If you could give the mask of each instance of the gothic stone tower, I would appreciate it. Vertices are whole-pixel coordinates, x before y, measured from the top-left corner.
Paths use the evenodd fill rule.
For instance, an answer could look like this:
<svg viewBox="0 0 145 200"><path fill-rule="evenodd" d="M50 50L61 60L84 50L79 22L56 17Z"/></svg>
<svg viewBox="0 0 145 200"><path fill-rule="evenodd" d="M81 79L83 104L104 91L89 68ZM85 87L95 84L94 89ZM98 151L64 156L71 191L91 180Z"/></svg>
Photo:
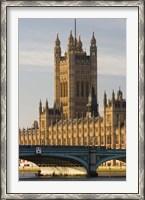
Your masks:
<svg viewBox="0 0 145 200"><path fill-rule="evenodd" d="M58 35L58 33L56 38L54 52L54 85L55 103L57 107L62 106L63 110L63 117L68 119L72 118L79 117L86 114L87 110L88 97L91 89L94 88L94 92L96 96L97 101L97 51L96 40L93 32L90 47L90 56L83 50L80 35L77 41L76 34L73 38L72 31L70 31L70 35L68 41L68 45L67 52L65 52L64 56L61 56L61 52L60 41Z"/></svg>
<svg viewBox="0 0 145 200"><path fill-rule="evenodd" d="M61 119L61 108L57 109L55 106L55 104L53 108L49 108L47 99L44 107L42 107L42 103L40 99L39 108L39 141L38 143L42 145L43 145L47 144L48 140L48 128Z"/></svg>
<svg viewBox="0 0 145 200"><path fill-rule="evenodd" d="M120 88L117 94L117 96L115 99L115 94L113 90L112 95L112 99L107 101L107 96L105 91L104 96L104 132L105 138L103 139L108 140L103 142L110 144L110 148L122 148L122 149L126 148L126 142L125 144L126 138L126 131L123 130L124 127L126 127L126 101L123 97L122 90L121 92Z"/></svg>

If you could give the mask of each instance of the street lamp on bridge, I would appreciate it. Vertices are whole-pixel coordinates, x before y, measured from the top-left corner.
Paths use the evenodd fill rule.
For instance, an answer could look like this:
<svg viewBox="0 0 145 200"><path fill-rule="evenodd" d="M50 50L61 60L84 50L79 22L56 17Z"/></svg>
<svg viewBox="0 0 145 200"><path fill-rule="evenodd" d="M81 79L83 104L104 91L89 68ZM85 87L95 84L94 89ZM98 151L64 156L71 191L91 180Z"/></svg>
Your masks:
<svg viewBox="0 0 145 200"><path fill-rule="evenodd" d="M95 139L97 137L95 136L90 137L92 138L88 138L88 159L89 171L89 175L92 176L98 176L98 175L95 170L94 168L95 166L93 165L96 165L96 150L93 148L90 149L90 145L91 141ZM95 147L95 144L94 145Z"/></svg>

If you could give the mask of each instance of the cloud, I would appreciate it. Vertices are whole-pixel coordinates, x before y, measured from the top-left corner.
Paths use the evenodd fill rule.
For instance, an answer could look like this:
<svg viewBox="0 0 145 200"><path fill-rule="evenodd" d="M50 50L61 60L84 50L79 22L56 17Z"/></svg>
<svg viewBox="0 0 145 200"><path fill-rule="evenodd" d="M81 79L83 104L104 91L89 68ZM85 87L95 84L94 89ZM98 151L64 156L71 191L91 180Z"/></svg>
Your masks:
<svg viewBox="0 0 145 200"><path fill-rule="evenodd" d="M37 50L38 51L34 50L30 50L32 51L20 51L19 54L19 66L25 66L25 70L29 70L30 71L34 69L36 70L39 69L43 70L47 69L47 70L52 68L54 64L53 53L48 53L47 51Z"/></svg>
<svg viewBox="0 0 145 200"><path fill-rule="evenodd" d="M42 51L41 49L39 50L21 51L19 54L19 62L20 70L34 71L49 71L47 70L53 71L54 69L54 56L53 52L48 53L48 51ZM126 60L122 54L120 54L120 55L116 53L116 55L110 54L105 54L102 52L98 52L98 74L119 75L118 74L122 76L126 76Z"/></svg>
<svg viewBox="0 0 145 200"><path fill-rule="evenodd" d="M73 25L73 19L69 20L65 19L50 19L52 20L44 19L27 19L25 20L21 20L19 32L19 62L20 66L25 65L25 70L33 71L34 70L51 70L54 66L54 54L53 56L54 43L56 36L56 32L59 32L59 36L61 41L62 53L67 49L67 45L69 33L69 29L70 25ZM126 74L126 64L125 51L126 47L125 36L125 19L77 19L77 26L78 32L81 32L82 37L83 47L89 54L90 42L93 30L95 31L96 35L98 51L98 74L110 74L115 75L119 74L125 76ZM87 23L87 31L85 31ZM49 30L51 26L51 31Z"/></svg>
<svg viewBox="0 0 145 200"><path fill-rule="evenodd" d="M19 109L19 122L21 127L31 125L34 119L37 119L38 115L38 105L40 97L44 103L47 96L51 107L53 104L53 91L54 87L53 83L54 63L54 47L57 31L61 42L62 53L67 49L69 33L70 27L74 33L74 19L43 19L25 18L23 19L19 19L19 77L20 75L19 84L19 102L21 102ZM125 94L126 81L125 80L126 72L126 35L126 19L102 19L77 19L77 36L81 33L81 37L83 44L83 49L89 53L90 49L90 42L93 30L97 41L98 55L98 91L99 109L102 114L103 108L103 91L107 90L107 95L111 94L112 90L113 89L117 90L120 85Z"/></svg>
<svg viewBox="0 0 145 200"><path fill-rule="evenodd" d="M125 56L119 55L102 55L102 54L98 56L98 74L115 75L126 76L126 61L124 57Z"/></svg>

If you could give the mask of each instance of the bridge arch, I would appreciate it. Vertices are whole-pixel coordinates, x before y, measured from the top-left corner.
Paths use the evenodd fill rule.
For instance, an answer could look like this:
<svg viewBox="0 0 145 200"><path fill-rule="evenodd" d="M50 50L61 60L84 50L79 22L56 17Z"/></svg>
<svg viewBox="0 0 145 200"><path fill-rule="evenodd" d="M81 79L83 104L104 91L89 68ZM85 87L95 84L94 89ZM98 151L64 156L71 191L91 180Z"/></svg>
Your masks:
<svg viewBox="0 0 145 200"><path fill-rule="evenodd" d="M86 170L88 174L89 167L87 162L79 157L71 155L67 155L61 154L57 155L59 154L53 154L55 153L51 154L50 154L46 156L40 156L39 158L45 158L43 159L48 158L58 158L67 159L71 161L73 161L77 163L80 163ZM37 159L38 159L38 156L32 155L34 156L26 156L22 155L24 156L19 156L19 159L24 159L28 161L30 161L36 164L37 165L39 164Z"/></svg>
<svg viewBox="0 0 145 200"><path fill-rule="evenodd" d="M61 156L61 154L57 155L59 154L55 155L55 158L56 157L61 158L65 158L75 161L79 162L87 171L88 173L89 168L88 163L84 160L79 157L71 155L65 155L64 157L63 153ZM52 155L53 157L54 157L54 155Z"/></svg>
<svg viewBox="0 0 145 200"><path fill-rule="evenodd" d="M96 169L102 164L105 162L109 161L110 160L119 160L125 162L126 162L126 155L118 155L120 156L116 155L111 155L113 156L108 156L101 158L103 159L98 159L100 160L96 162Z"/></svg>

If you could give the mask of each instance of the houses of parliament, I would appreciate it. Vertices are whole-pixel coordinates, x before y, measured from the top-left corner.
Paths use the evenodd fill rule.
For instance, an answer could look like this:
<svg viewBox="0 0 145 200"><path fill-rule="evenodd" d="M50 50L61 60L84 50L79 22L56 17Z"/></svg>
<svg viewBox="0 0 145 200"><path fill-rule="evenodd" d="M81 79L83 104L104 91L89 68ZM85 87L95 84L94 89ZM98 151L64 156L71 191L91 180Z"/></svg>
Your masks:
<svg viewBox="0 0 145 200"><path fill-rule="evenodd" d="M61 45L58 33L56 37L54 51L54 105L52 109L49 106L48 100L42 104L41 99L39 105L39 116L38 122L35 120L31 128L23 129L25 128L19 130L19 144L24 145L71 145L75 146L80 145L89 146L94 145L114 149L114 148L121 149L126 149L126 101L123 97L123 94L120 87L116 95L113 90L111 99L108 99L106 91L105 90L103 99L104 111L103 116L100 115L97 99L98 99L97 88L97 50L96 39L94 33L92 34L90 42L90 51L89 55L84 51L80 35L77 39L76 33L72 34L71 30L68 40L67 50L62 56L61 49Z"/></svg>

